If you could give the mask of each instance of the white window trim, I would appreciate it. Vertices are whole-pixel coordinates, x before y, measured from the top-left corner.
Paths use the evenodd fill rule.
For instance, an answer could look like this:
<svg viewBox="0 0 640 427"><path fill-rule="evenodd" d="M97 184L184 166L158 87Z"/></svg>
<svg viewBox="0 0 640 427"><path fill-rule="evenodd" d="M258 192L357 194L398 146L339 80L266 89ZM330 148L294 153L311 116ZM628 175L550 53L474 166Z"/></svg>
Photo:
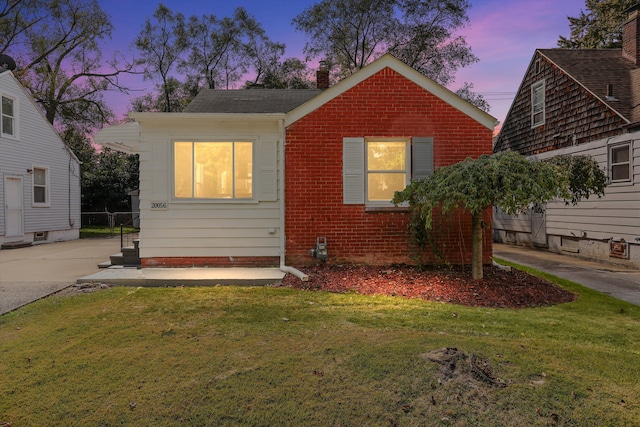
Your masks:
<svg viewBox="0 0 640 427"><path fill-rule="evenodd" d="M172 202L183 203L207 203L230 204L254 204L258 202L258 198L256 193L257 183L256 185L258 165L256 164L257 158L257 148L258 144L254 139L248 138L216 139L197 140L185 138L183 139L175 139L171 141L171 164L170 168L171 190L171 198ZM175 142L191 142L193 151L193 144L202 143L224 143L247 142L252 144L252 181L251 186L252 198L207 198L185 197L176 197L175 178ZM192 181L193 179L193 170L192 172ZM192 183L192 192L193 190L193 181ZM235 186L235 178L233 182Z"/></svg>
<svg viewBox="0 0 640 427"><path fill-rule="evenodd" d="M50 169L45 166L36 165L32 165L31 173L32 177L32 206L39 208L46 208L51 206L50 201L50 189L51 185L50 178ZM44 184L45 192L45 202L35 202L35 190L36 186L35 179L35 169L40 169L45 171L45 186Z"/></svg>
<svg viewBox="0 0 640 427"><path fill-rule="evenodd" d="M531 127L535 128L545 124L546 118L546 95L545 80L541 80L536 82L531 85ZM542 101L538 104L534 103L535 96L535 92L541 88L542 94ZM537 122L535 120L535 116L540 113L542 114L542 120ZM536 111L536 105L541 105L541 110Z"/></svg>
<svg viewBox="0 0 640 427"><path fill-rule="evenodd" d="M365 145L364 149L365 153L364 160L365 183L364 188L365 205L370 206L392 206L392 200L387 201L369 200L368 177L370 173L382 172L389 173L402 173L400 170L386 171L369 170L367 158L368 158L368 144L378 142L405 142L405 167L404 171L405 177L405 187L410 184L411 176L411 147L410 140L405 138L365 138Z"/></svg>
<svg viewBox="0 0 640 427"><path fill-rule="evenodd" d="M3 113L2 108L1 97L0 100L0 131L2 136L8 138L18 140L19 138L19 102L18 98L12 95L5 93L1 93L0 96L9 99L13 101L13 134L5 133L2 124L2 119L4 116L4 111Z"/></svg>
<svg viewBox="0 0 640 427"><path fill-rule="evenodd" d="M621 183L629 183L633 181L633 152L632 145L630 141L620 143L608 145L608 174L609 182L614 184ZM627 162L613 163L613 157L612 152L613 150L622 147L627 147L629 156L629 160ZM627 164L628 168L629 176L627 179L623 179L613 180L613 166L621 166Z"/></svg>

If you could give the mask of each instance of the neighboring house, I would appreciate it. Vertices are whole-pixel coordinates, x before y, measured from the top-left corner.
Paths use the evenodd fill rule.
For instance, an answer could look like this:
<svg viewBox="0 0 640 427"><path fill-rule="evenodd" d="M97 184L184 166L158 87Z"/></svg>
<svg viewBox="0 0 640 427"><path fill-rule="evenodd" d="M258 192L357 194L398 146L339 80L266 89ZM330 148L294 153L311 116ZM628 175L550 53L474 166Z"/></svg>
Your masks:
<svg viewBox="0 0 640 427"><path fill-rule="evenodd" d="M1 119L0 142L0 246L4 248L40 243L78 239L80 222L80 162L64 143L11 71L0 70Z"/></svg>
<svg viewBox="0 0 640 427"><path fill-rule="evenodd" d="M535 52L495 144L494 151L514 150L537 159L543 159L559 154L585 154L594 157L607 172L609 181L604 198L593 197L574 206L553 202L518 216L508 216L494 212L494 236L497 241L546 247L555 252L565 252L596 260L608 261L640 268L640 26L637 6L630 10L630 15L624 26L622 49L540 49Z"/></svg>
<svg viewBox="0 0 640 427"><path fill-rule="evenodd" d="M318 262L311 252L326 242L329 263L357 262L378 264L413 262L408 231L408 207L394 207L391 202L394 191L403 189L411 179L429 175L435 168L491 152L495 119L388 54L332 87L315 90L203 90L183 113L131 113L134 122L103 129L95 136L95 141L121 150L140 154L140 206L141 218L140 255L143 266L225 265L230 266L304 265ZM437 231L441 239L444 261L470 263L471 241L470 216L456 214L443 221ZM486 238L484 262L491 262L491 238ZM326 69L318 71L318 82L328 82ZM424 255L428 262L442 261L429 252Z"/></svg>

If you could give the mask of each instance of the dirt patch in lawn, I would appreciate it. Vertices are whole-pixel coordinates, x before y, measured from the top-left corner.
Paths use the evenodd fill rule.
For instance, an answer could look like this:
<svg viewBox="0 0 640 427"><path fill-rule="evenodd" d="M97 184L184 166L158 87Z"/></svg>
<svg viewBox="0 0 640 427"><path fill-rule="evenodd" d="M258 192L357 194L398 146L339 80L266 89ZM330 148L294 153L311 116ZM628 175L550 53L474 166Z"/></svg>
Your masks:
<svg viewBox="0 0 640 427"><path fill-rule="evenodd" d="M347 265L324 265L301 267L298 269L309 275L309 281L304 282L292 275L285 276L283 284L297 289L320 290L339 293L356 292L360 294L398 296L465 305L501 308L520 308L552 305L574 301L576 295L545 280L516 269L507 270L496 266L485 266L483 280L472 280L470 268L445 268L421 269L407 265L375 266Z"/></svg>

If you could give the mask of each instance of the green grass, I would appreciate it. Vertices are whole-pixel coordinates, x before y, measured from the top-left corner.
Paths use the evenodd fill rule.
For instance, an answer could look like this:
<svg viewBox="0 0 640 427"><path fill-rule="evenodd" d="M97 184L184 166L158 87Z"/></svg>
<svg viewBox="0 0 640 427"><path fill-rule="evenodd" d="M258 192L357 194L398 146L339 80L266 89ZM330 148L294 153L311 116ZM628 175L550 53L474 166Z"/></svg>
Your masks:
<svg viewBox="0 0 640 427"><path fill-rule="evenodd" d="M640 426L640 307L625 303L564 280L546 276L580 295L575 302L552 307L515 310L476 308L401 298L334 294L267 287L152 288L116 288L92 294L46 298L0 317L0 421L22 425L107 426L203 426L207 425L296 426L548 426ZM509 384L502 389L462 376L446 381L441 378L439 366L423 357L426 352L448 346L489 360L495 375Z"/></svg>
<svg viewBox="0 0 640 427"><path fill-rule="evenodd" d="M113 231L110 227L106 226L85 226L80 229L80 239L90 238L107 237L107 236L118 235L120 234L120 226L116 227ZM138 230L132 227L123 227L123 233L128 234L138 232Z"/></svg>

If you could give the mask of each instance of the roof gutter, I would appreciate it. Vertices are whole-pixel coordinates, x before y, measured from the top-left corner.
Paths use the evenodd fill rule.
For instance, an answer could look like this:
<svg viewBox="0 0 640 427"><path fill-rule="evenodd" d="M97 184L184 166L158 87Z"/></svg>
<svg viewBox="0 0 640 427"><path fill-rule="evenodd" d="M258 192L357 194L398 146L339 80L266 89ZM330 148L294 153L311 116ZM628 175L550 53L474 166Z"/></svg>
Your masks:
<svg viewBox="0 0 640 427"><path fill-rule="evenodd" d="M292 274L297 277L302 281L309 281L309 276L293 267L285 265L286 244L285 221L285 158L284 153L286 142L286 136L283 118L278 121L279 125L279 135L278 158L279 167L278 168L279 192L280 227L280 270L286 273Z"/></svg>
<svg viewBox="0 0 640 427"><path fill-rule="evenodd" d="M195 113L175 112L171 113L157 112L131 112L127 116L139 123L146 122L156 122L167 123L167 121L173 119L181 121L188 120L210 120L233 121L266 120L279 120L285 117L285 113Z"/></svg>

